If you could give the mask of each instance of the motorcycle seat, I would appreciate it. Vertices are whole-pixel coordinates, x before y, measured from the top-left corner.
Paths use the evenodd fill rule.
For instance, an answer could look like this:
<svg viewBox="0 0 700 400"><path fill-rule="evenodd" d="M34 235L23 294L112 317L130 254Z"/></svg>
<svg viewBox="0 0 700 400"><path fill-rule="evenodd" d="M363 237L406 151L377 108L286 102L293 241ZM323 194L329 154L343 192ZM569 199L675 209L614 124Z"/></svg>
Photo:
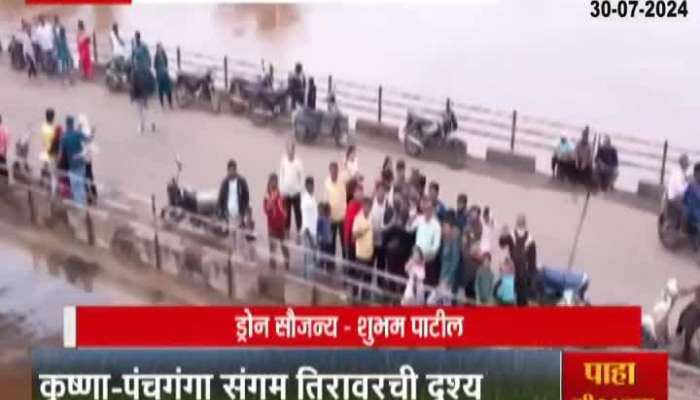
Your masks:
<svg viewBox="0 0 700 400"><path fill-rule="evenodd" d="M179 73L177 79L178 83L182 83L189 87L193 89L197 87L200 83L206 79L206 75L195 74L189 73Z"/></svg>

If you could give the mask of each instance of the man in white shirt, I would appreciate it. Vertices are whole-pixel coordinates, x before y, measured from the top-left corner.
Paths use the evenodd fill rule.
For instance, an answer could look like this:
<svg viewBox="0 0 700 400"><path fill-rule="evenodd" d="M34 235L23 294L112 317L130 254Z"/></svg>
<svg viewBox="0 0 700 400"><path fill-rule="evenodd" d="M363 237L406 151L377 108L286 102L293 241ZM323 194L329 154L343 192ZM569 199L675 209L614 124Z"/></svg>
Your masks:
<svg viewBox="0 0 700 400"><path fill-rule="evenodd" d="M303 166L301 160L295 155L295 144L291 140L287 145L286 153L283 156L280 164L279 179L280 192L284 201L287 213L287 231L290 230L291 225L292 211L296 222L297 232L300 232L302 220L300 199L304 181L303 174Z"/></svg>
<svg viewBox="0 0 700 400"><path fill-rule="evenodd" d="M673 169L667 182L665 195L667 203L667 213L671 218L678 218L679 223L683 210L683 198L689 182L689 167L690 165L688 156L686 154L682 154L679 159L679 164Z"/></svg>
<svg viewBox="0 0 700 400"><path fill-rule="evenodd" d="M110 41L112 52L113 59L121 58L125 61L129 53L127 52L126 43L120 36L118 24L114 23L112 27L112 31L110 33Z"/></svg>
<svg viewBox="0 0 700 400"><path fill-rule="evenodd" d="M441 226L439 221L435 214L435 202L426 197L422 201L422 209L423 213L415 217L410 224L410 230L415 231L416 233L415 245L422 251L426 264L426 283L432 285L437 285L440 273L438 264L435 259L440 248L441 238Z"/></svg>
<svg viewBox="0 0 700 400"><path fill-rule="evenodd" d="M306 278L310 278L315 264L316 239L318 219L318 206L314 196L314 181L313 177L307 177L305 181L305 189L301 197L302 226L301 229L305 249L304 258L304 273Z"/></svg>
<svg viewBox="0 0 700 400"><path fill-rule="evenodd" d="M44 16L39 16L39 23L36 30L37 38L36 38L42 52L42 61L46 57L50 57L53 51L54 47L54 36L53 27L49 24L46 23Z"/></svg>

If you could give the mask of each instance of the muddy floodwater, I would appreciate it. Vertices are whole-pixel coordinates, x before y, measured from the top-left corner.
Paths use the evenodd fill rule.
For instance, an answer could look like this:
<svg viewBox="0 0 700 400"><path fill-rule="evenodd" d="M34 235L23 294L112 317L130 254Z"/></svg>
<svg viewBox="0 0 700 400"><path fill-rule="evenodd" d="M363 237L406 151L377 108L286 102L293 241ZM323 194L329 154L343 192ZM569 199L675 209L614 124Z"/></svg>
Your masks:
<svg viewBox="0 0 700 400"><path fill-rule="evenodd" d="M697 138L697 111L700 107L700 93L693 89L700 86L700 14L690 0L688 18L591 18L590 1L534 0L471 0L453 4L363 4L207 5L179 4L120 7L96 7L28 8L19 1L4 0L6 5L0 6L0 24L4 30L16 26L20 18L33 16L40 12L61 15L68 26L74 29L77 19L85 20L89 28L103 33L117 20L126 33L139 29L148 42L158 41L207 54L257 61L264 58L287 68L301 60L307 71L321 81L329 74L371 85L382 84L436 97L450 96L462 101L507 110L518 109L520 113L556 119L579 125L588 124L599 129L661 140L667 139L680 146L700 148Z"/></svg>

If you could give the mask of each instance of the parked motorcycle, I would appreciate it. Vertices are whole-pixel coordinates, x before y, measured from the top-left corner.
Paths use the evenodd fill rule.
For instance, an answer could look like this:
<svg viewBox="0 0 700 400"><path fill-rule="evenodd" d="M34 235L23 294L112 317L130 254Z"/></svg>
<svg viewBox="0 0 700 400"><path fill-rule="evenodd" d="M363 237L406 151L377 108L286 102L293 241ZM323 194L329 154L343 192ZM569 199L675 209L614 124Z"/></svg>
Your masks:
<svg viewBox="0 0 700 400"><path fill-rule="evenodd" d="M659 298L654 305L651 313L644 314L642 318L642 342L644 348L655 349L665 349L672 353L672 356L677 356L680 350L682 353L683 341L683 335L671 334L669 327L670 319L672 312L680 297L680 290L676 279L670 279L667 282ZM695 331L691 343L691 352L690 357L693 362L700 362L700 328ZM693 305L687 305L684 311Z"/></svg>
<svg viewBox="0 0 700 400"><path fill-rule="evenodd" d="M25 69L27 65L27 61L25 57L24 52L23 44L13 35L8 46L8 52L10 56L11 62L12 67L16 70L20 71Z"/></svg>
<svg viewBox="0 0 700 400"><path fill-rule="evenodd" d="M347 116L339 112L331 112L320 110L316 110L305 107L294 115L294 128L295 138L301 143L309 144L315 142L319 136L325 136L333 138L337 146L342 146L348 143L349 139L349 125Z"/></svg>
<svg viewBox="0 0 700 400"><path fill-rule="evenodd" d="M213 112L220 112L220 101L214 87L213 70L209 69L204 75L198 75L189 73L179 72L176 79L175 88L175 95L176 101L179 107L184 108L188 107L197 102L209 105Z"/></svg>
<svg viewBox="0 0 700 400"><path fill-rule="evenodd" d="M109 90L113 92L119 92L129 90L131 83L131 65L122 57L112 58L108 65L105 74L105 83Z"/></svg>
<svg viewBox="0 0 700 400"><path fill-rule="evenodd" d="M689 242L689 233L685 222L683 221L682 210L676 208L664 195L660 212L657 221L657 230L660 242L667 249L673 251L678 250Z"/></svg>
<svg viewBox="0 0 700 400"><path fill-rule="evenodd" d="M218 214L218 191L212 191L205 192L186 187L180 183L180 177L182 170L182 163L178 160L176 161L177 169L177 173L170 181L167 186L168 205L161 210L161 218L166 222L171 224L178 225L187 220L194 228L202 229L206 232L221 237L226 237L228 234L228 229L222 225L217 218Z"/></svg>
<svg viewBox="0 0 700 400"><path fill-rule="evenodd" d="M258 125L264 125L282 115L288 115L290 108L290 98L288 88L273 88L261 85L258 89L252 92L249 101L249 110L252 122Z"/></svg>
<svg viewBox="0 0 700 400"><path fill-rule="evenodd" d="M459 138L454 135L457 129L457 119L448 102L448 106L446 111L440 120L434 120L418 115L415 111L409 110L407 116L405 125L401 139L404 143L404 147L407 154L413 157L419 157L428 149L435 149L439 152L445 153L444 157L453 168L462 168L466 165L467 153L467 146L465 141Z"/></svg>

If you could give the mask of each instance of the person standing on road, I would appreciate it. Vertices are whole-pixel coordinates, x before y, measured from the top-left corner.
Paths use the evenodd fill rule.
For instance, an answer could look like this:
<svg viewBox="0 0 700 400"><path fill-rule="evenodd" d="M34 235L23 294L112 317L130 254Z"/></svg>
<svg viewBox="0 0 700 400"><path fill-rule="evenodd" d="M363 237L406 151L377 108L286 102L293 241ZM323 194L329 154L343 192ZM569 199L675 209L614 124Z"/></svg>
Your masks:
<svg viewBox="0 0 700 400"><path fill-rule="evenodd" d="M118 24L114 23L112 26L112 29L110 33L110 44L112 52L112 59L115 60L121 58L121 62L125 62L128 57L127 47L125 42L120 36Z"/></svg>
<svg viewBox="0 0 700 400"><path fill-rule="evenodd" d="M316 108L316 86L313 78L309 78L309 84L306 99L306 106L310 109L315 110Z"/></svg>
<svg viewBox="0 0 700 400"><path fill-rule="evenodd" d="M173 106L172 99L172 84L168 68L168 57L160 41L157 45L154 61L154 69L156 73L156 77L157 83L159 100L162 108L165 109L164 98L167 98L169 107L172 111Z"/></svg>
<svg viewBox="0 0 700 400"><path fill-rule="evenodd" d="M62 158L67 162L68 170L68 175L73 201L79 205L83 206L87 204L85 177L85 167L86 161L84 155L84 146L86 142L86 137L75 128L75 121L72 116L68 116L66 120L66 130L61 139L60 144L60 153Z"/></svg>
<svg viewBox="0 0 700 400"><path fill-rule="evenodd" d="M221 216L228 221L230 225L237 229L241 226L243 212L249 208L250 200L248 185L246 179L239 174L237 168L236 160L230 159L227 164L227 174L220 186L218 197L218 205Z"/></svg>
<svg viewBox="0 0 700 400"><path fill-rule="evenodd" d="M586 126L582 133L580 141L577 144L575 150L575 163L579 182L589 187L590 188L593 182L593 150L589 138L589 128Z"/></svg>
<svg viewBox="0 0 700 400"><path fill-rule="evenodd" d="M290 232L292 215L293 213L296 225L296 233L300 232L302 223L301 202L301 194L303 187L304 178L302 161L296 155L294 142L290 140L287 145L286 151L281 160L280 165L279 177L280 183L280 191L284 199L287 212L287 231Z"/></svg>
<svg viewBox="0 0 700 400"><path fill-rule="evenodd" d="M277 174L271 173L268 179L267 191L263 203L264 211L267 217L270 255L270 267L276 271L275 253L278 245L280 246L284 261L285 269L289 271L289 250L285 243L287 213L285 208L284 203L279 191Z"/></svg>
<svg viewBox="0 0 700 400"><path fill-rule="evenodd" d="M352 239L354 244L355 254L355 261L360 264L368 268L372 268L372 262L374 254L374 247L373 232L370 213L372 206L372 199L368 197L361 200L362 207L360 211L357 215L353 222L352 229ZM357 275L366 283L371 283L371 274L365 271L358 271Z"/></svg>
<svg viewBox="0 0 700 400"><path fill-rule="evenodd" d="M296 63L294 71L291 75L289 79L289 87L291 96L292 104L292 109L295 110L299 107L301 107L305 104L304 100L306 89L306 79L303 72L303 68L301 63Z"/></svg>
<svg viewBox="0 0 700 400"><path fill-rule="evenodd" d="M58 31L58 35L56 41L57 57L58 59L59 73L64 80L67 79L70 81L70 74L74 67L73 60L70 50L68 46L65 27L60 26Z"/></svg>
<svg viewBox="0 0 700 400"><path fill-rule="evenodd" d="M305 278L309 279L313 277L313 270L316 265L316 253L318 249L317 244L318 214L318 205L314 196L314 187L315 185L313 177L310 176L305 179L305 189L301 197L302 224L301 231L303 239L304 253L304 274Z"/></svg>
<svg viewBox="0 0 700 400"><path fill-rule="evenodd" d="M9 175L7 160L7 152L9 141L9 133L6 127L3 124L2 117L0 114L0 177L7 179Z"/></svg>
<svg viewBox="0 0 700 400"><path fill-rule="evenodd" d="M94 130L89 121L85 115L80 115L78 118L78 131L85 136L86 143L84 147L85 169L87 203L92 205L96 203L98 194L93 169L93 157L97 150L94 141Z"/></svg>
<svg viewBox="0 0 700 400"><path fill-rule="evenodd" d="M137 105L139 116L139 124L138 129L140 133L144 133L147 125L147 113L148 99L153 93L155 89L155 79L151 71L152 62L150 52L147 46L142 43L140 32L136 31L134 38L134 42L132 50L132 86L131 95L132 99ZM155 131L155 124L151 121L151 131Z"/></svg>
<svg viewBox="0 0 700 400"><path fill-rule="evenodd" d="M325 182L326 198L330 208L331 214L331 232L332 236L330 249L330 253L334 256L336 255L336 242L340 242L341 254L344 258L346 254L343 237L343 222L345 215L347 204L346 186L344 181L340 180L338 162L331 162L329 166L329 175Z"/></svg>
<svg viewBox="0 0 700 400"><path fill-rule="evenodd" d="M37 78L37 70L36 55L34 51L34 40L32 31L31 27L28 22L22 20L22 32L20 35L24 57L27 63L28 69L28 79Z"/></svg>
<svg viewBox="0 0 700 400"><path fill-rule="evenodd" d="M77 44L78 53L79 53L80 67L82 78L88 80L93 78L93 67L91 55L91 40L90 36L86 31L85 26L83 21L79 19L78 23Z"/></svg>
<svg viewBox="0 0 700 400"><path fill-rule="evenodd" d="M47 23L44 16L40 14L38 21L38 25L36 29L37 39L36 37L40 50L40 54L37 58L45 71L54 56L54 34L52 25Z"/></svg>

